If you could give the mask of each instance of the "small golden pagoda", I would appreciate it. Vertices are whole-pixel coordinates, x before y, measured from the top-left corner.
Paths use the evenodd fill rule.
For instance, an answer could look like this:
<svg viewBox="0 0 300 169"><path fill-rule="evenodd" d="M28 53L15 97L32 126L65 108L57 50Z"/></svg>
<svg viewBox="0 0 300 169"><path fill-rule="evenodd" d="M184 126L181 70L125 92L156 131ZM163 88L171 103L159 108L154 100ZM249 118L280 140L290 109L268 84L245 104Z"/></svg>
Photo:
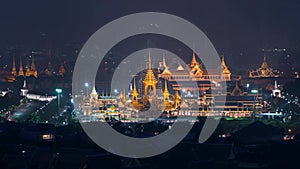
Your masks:
<svg viewBox="0 0 300 169"><path fill-rule="evenodd" d="M23 76L24 78L24 72L22 63L22 59L20 56L20 62L19 69L18 76Z"/></svg>
<svg viewBox="0 0 300 169"><path fill-rule="evenodd" d="M221 66L223 70L222 71L222 77L227 80L230 80L231 78L231 73L225 62L225 58L223 53L222 57Z"/></svg>
<svg viewBox="0 0 300 169"><path fill-rule="evenodd" d="M15 61L15 57L13 57L13 65L11 73L15 78L17 75L17 73Z"/></svg>

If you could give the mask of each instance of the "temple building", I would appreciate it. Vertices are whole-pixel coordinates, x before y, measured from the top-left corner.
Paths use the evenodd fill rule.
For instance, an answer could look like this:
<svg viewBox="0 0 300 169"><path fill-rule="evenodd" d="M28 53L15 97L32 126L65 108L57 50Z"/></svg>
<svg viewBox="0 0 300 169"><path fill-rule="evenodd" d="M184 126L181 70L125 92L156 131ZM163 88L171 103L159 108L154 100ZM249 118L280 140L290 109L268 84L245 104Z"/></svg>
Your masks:
<svg viewBox="0 0 300 169"><path fill-rule="evenodd" d="M86 116L93 116L104 119L104 116L113 115L119 115L119 106L117 101L117 97L107 93L105 95L103 91L102 93L103 94L99 96L98 91L97 93L96 88L94 84L93 87L93 88L89 96L86 96L83 100L79 107L80 107L83 114L81 115Z"/></svg>
<svg viewBox="0 0 300 169"><path fill-rule="evenodd" d="M276 77L280 77L280 73L278 71L274 70L268 66L267 59L265 55L263 61L262 66L258 68L258 69L250 71L249 74L249 78L263 78Z"/></svg>
<svg viewBox="0 0 300 169"><path fill-rule="evenodd" d="M204 93L209 90L221 90L221 83L225 81L231 81L231 72L226 64L224 55L222 55L221 64L218 68L212 69L204 69L201 63L197 61L195 53L193 52L190 64L186 68L180 64L174 69L169 68L166 63L165 58L163 58L163 69L159 69L162 70L158 72L158 77L165 79L172 83L173 90L181 90L184 95L195 95L195 92L202 91L200 92ZM192 82L190 81L198 83L198 88L190 86L181 86L177 82L185 83L186 82Z"/></svg>
<svg viewBox="0 0 300 169"><path fill-rule="evenodd" d="M209 70L210 75L197 60L194 52L192 56L191 63L185 67L179 64L175 69L170 68L167 63L164 56L158 69L154 69L151 62L151 57L149 52L147 67L146 71L142 72L133 78L129 93L122 92L117 96L105 95L99 96L94 86L89 97L85 97L81 105L84 116L95 116L100 117L108 115L118 115L121 117L139 117L139 114L148 110L155 112L163 112L170 116L209 116L222 115L226 117L238 118L243 117L250 117L254 114L262 112L262 93L256 89L251 90L243 85L239 80L233 81L231 78L231 73L226 63L223 55L221 59L221 65L217 68L213 70ZM176 82L196 82L196 87L180 85ZM223 83L226 82L225 90ZM161 82L161 88L158 87Z"/></svg>
<svg viewBox="0 0 300 169"><path fill-rule="evenodd" d="M13 58L13 64L11 72L12 75L16 77L18 76L19 77L26 77L24 76L28 77L31 76L38 77L38 71L37 71L34 59L34 55L32 55L31 64L30 66L29 64L29 60L27 60L26 70L24 73L24 70L22 62L22 58L20 56L19 69L18 74L17 72L15 60L15 58Z"/></svg>
<svg viewBox="0 0 300 169"><path fill-rule="evenodd" d="M20 62L18 74L19 78L20 76L24 77L25 76L22 63L22 59L20 56Z"/></svg>
<svg viewBox="0 0 300 169"><path fill-rule="evenodd" d="M145 76L142 81L143 83L143 94L141 91L137 91L136 83L135 81L135 77L134 80L133 85L131 93L131 103L133 108L140 111L146 110L148 106L153 105L151 106L156 105L155 109L157 110L164 111L169 111L177 109L179 107L180 99L178 92L177 93L176 98L174 94L174 98L172 101L171 96L171 95L168 88L168 81L166 78L164 81L164 87L163 91L159 90L157 90L157 86L160 79L157 79L154 73L155 72L153 68L152 67L151 56L149 52L148 59L148 63L147 70ZM166 67L163 72L166 72L168 68L165 63L165 59L164 61L164 66ZM155 104L153 104L149 103L151 102Z"/></svg>

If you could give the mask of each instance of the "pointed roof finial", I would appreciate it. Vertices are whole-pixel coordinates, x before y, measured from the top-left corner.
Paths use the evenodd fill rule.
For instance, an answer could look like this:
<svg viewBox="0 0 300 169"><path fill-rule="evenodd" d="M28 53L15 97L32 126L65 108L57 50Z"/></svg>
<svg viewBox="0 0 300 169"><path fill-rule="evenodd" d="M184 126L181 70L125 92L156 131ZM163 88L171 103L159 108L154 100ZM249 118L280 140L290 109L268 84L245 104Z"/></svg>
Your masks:
<svg viewBox="0 0 300 169"><path fill-rule="evenodd" d="M269 66L268 65L266 56L264 55L263 63L262 64L261 68L266 69L268 69Z"/></svg>
<svg viewBox="0 0 300 169"><path fill-rule="evenodd" d="M96 87L95 88L95 84L94 82L92 90L92 94L97 94Z"/></svg>
<svg viewBox="0 0 300 169"><path fill-rule="evenodd" d="M195 53L193 49L192 59L191 64L193 66L197 64L196 54Z"/></svg>
<svg viewBox="0 0 300 169"><path fill-rule="evenodd" d="M166 68L167 66L165 58L166 55L164 53L163 58L163 64L162 62L163 66L164 67Z"/></svg>
<svg viewBox="0 0 300 169"><path fill-rule="evenodd" d="M134 76L133 89L133 91L137 91L136 85L136 81Z"/></svg>
<svg viewBox="0 0 300 169"><path fill-rule="evenodd" d="M152 66L151 63L152 65L151 60L151 56L150 51L149 49L148 58L148 69L152 69Z"/></svg>
<svg viewBox="0 0 300 169"><path fill-rule="evenodd" d="M16 66L15 61L15 56L13 56L13 65L11 74L14 76L17 76Z"/></svg>
<svg viewBox="0 0 300 169"><path fill-rule="evenodd" d="M20 55L20 62L19 69L18 76L24 76L24 74L22 62L22 58Z"/></svg>

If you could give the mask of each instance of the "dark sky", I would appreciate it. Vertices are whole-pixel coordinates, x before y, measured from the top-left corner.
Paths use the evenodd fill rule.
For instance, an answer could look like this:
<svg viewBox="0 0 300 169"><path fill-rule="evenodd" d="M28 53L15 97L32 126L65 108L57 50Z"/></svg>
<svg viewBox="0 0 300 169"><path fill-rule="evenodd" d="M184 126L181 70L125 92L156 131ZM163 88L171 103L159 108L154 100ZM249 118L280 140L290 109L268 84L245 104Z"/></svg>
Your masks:
<svg viewBox="0 0 300 169"><path fill-rule="evenodd" d="M207 1L197 0L190 1L186 0L177 1L173 0L161 0L157 1L153 0L127 0L113 1L95 0L91 1L87 0L77 1L70 0L66 1L58 0L2 0L0 4L0 49L4 48L10 45L21 45L25 48L34 48L40 41L41 35L45 34L49 48L56 48L63 44L71 42L84 42L98 29L105 24L124 15L138 12L155 11L173 14L188 20L198 26L201 30L205 32L216 48L218 52L227 54L227 61L229 65L239 65L236 67L256 67L261 64L262 56L261 48L287 48L295 58L299 60L300 48L300 1L296 0L220 0Z"/></svg>

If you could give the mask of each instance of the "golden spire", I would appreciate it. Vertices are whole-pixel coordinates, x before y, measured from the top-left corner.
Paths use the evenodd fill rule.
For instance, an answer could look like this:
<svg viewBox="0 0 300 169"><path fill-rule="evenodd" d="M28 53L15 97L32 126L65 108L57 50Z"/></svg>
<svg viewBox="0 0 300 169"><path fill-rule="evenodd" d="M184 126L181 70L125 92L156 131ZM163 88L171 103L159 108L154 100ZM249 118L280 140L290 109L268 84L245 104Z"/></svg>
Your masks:
<svg viewBox="0 0 300 169"><path fill-rule="evenodd" d="M221 65L221 66L223 70L222 69L222 74L226 80L230 80L231 78L231 73L228 67L225 62L225 58L224 54L222 54Z"/></svg>
<svg viewBox="0 0 300 169"><path fill-rule="evenodd" d="M132 103L135 107L136 106L139 104L138 99L139 94L137 90L136 85L135 77L134 76L133 89L131 94L132 96Z"/></svg>
<svg viewBox="0 0 300 169"><path fill-rule="evenodd" d="M167 84L167 80L165 80L164 89L164 94L170 95L169 94L168 85Z"/></svg>
<svg viewBox="0 0 300 169"><path fill-rule="evenodd" d="M32 57L31 70L31 74L36 77L38 76L38 72L37 72L34 60L34 56L32 52Z"/></svg>
<svg viewBox="0 0 300 169"><path fill-rule="evenodd" d="M29 65L29 60L27 60L26 72L25 75L27 76L31 76L33 73L30 68Z"/></svg>
<svg viewBox="0 0 300 169"><path fill-rule="evenodd" d="M168 89L167 80L165 80L164 89L163 95L164 99L164 103L165 109L169 109L170 107L170 94Z"/></svg>
<svg viewBox="0 0 300 169"><path fill-rule="evenodd" d="M137 91L136 85L135 76L134 78L133 91Z"/></svg>
<svg viewBox="0 0 300 169"><path fill-rule="evenodd" d="M175 106L174 104L175 108L176 108L180 107L181 103L181 98L179 94L178 90L175 91L174 100L174 102Z"/></svg>
<svg viewBox="0 0 300 169"><path fill-rule="evenodd" d="M19 69L18 76L24 76L24 72L22 64L22 59L20 55L20 64Z"/></svg>
<svg viewBox="0 0 300 169"><path fill-rule="evenodd" d="M162 62L164 69L162 73L164 75L171 75L171 71L170 73L169 68L166 63L165 57L163 55L163 64Z"/></svg>
<svg viewBox="0 0 300 169"><path fill-rule="evenodd" d="M91 94L90 95L91 99L93 100L97 100L98 98L98 94L96 90L95 83L94 83Z"/></svg>
<svg viewBox="0 0 300 169"><path fill-rule="evenodd" d="M261 68L264 69L268 69L268 67L269 67L267 63L267 59L265 55L264 58Z"/></svg>
<svg viewBox="0 0 300 169"><path fill-rule="evenodd" d="M149 49L148 56L148 69L152 69L152 66L151 63L152 65L151 60L151 56L150 51Z"/></svg>
<svg viewBox="0 0 300 169"><path fill-rule="evenodd" d="M16 66L15 61L15 57L13 55L13 65L11 74L14 76L17 76Z"/></svg>
<svg viewBox="0 0 300 169"><path fill-rule="evenodd" d="M190 63L191 67L192 67L198 64L198 62L197 62L195 53L194 50L192 56L191 65Z"/></svg>
<svg viewBox="0 0 300 169"><path fill-rule="evenodd" d="M148 93L148 88L151 87L153 89L154 93L155 96L156 94L156 85L158 82L156 78L155 77L153 70L151 68L151 59L150 52L149 50L148 67L147 71L144 81L143 79L144 87L144 94L147 95Z"/></svg>

